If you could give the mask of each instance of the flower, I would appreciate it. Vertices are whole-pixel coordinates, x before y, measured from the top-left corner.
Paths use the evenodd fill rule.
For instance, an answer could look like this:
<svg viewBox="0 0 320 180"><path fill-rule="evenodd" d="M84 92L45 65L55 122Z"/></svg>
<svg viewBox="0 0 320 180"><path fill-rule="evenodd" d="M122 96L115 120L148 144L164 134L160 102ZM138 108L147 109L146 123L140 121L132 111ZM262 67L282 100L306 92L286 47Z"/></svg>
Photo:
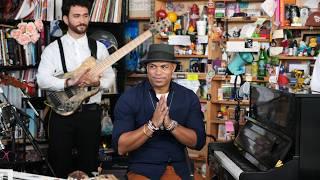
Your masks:
<svg viewBox="0 0 320 180"><path fill-rule="evenodd" d="M30 36L25 33L23 34L22 34L17 38L19 39L16 39L18 43L22 45L26 45L31 42L31 40Z"/></svg>
<svg viewBox="0 0 320 180"><path fill-rule="evenodd" d="M38 33L38 32L34 23L33 22L29 22L26 27L26 33L29 33L27 34L32 35Z"/></svg>
<svg viewBox="0 0 320 180"><path fill-rule="evenodd" d="M34 23L38 31L42 31L43 27L43 25L42 21L38 19L37 21L36 19Z"/></svg>
<svg viewBox="0 0 320 180"><path fill-rule="evenodd" d="M40 36L39 32L41 32L43 28L43 24L41 20L36 20L33 22L27 22L29 23L22 22L17 25L17 29L15 29L11 30L10 34L12 38L14 38L18 43L22 45L26 45L30 43L30 42L35 43L39 40Z"/></svg>

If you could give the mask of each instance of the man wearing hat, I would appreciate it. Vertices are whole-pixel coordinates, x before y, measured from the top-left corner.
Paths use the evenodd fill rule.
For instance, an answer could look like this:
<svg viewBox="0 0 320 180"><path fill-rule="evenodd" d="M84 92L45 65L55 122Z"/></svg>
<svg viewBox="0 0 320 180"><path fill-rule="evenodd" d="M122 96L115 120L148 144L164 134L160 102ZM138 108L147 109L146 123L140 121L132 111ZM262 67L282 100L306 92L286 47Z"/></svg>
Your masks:
<svg viewBox="0 0 320 180"><path fill-rule="evenodd" d="M199 150L205 145L205 130L203 120L203 115L197 95L192 91L172 81L172 76L178 62L175 58L173 46L164 44L154 44L150 46L147 58L140 62L147 67L147 79L136 86L131 88L120 97L116 105L114 113L115 117L112 141L115 149L121 155L128 153L129 161L128 180L145 179L190 179L191 170L186 151L186 147Z"/></svg>

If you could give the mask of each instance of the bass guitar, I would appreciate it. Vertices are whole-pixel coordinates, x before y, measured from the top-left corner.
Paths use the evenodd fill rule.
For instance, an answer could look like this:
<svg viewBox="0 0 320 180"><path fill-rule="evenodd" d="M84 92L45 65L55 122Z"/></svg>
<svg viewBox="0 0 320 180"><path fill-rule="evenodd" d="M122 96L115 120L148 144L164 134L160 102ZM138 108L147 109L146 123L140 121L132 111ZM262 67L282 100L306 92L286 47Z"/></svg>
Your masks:
<svg viewBox="0 0 320 180"><path fill-rule="evenodd" d="M151 24L149 29L127 44L109 56L100 63L96 63L96 60L92 57L87 58L78 68L73 71L57 76L58 78L65 79L79 76L84 71L87 69L91 69L88 71L94 76L101 74L105 69L121 59L123 57L152 36L154 34L161 32L164 28L169 27L170 23L167 19ZM74 86L68 88L64 91L47 91L47 104L57 113L64 116L71 115L77 110L84 100L94 95L100 90L99 87L92 87L90 88Z"/></svg>

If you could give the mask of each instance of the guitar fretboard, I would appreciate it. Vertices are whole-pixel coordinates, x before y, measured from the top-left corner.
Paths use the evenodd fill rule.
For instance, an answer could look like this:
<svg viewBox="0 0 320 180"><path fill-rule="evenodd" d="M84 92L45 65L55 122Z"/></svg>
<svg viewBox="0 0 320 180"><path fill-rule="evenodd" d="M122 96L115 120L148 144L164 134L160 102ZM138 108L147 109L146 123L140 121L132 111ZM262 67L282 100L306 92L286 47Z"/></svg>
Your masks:
<svg viewBox="0 0 320 180"><path fill-rule="evenodd" d="M101 74L105 69L113 64L119 60L134 49L141 44L146 40L151 37L152 37L152 34L150 30L147 30L136 38L109 56L103 61L92 68L91 71L92 72L97 75Z"/></svg>

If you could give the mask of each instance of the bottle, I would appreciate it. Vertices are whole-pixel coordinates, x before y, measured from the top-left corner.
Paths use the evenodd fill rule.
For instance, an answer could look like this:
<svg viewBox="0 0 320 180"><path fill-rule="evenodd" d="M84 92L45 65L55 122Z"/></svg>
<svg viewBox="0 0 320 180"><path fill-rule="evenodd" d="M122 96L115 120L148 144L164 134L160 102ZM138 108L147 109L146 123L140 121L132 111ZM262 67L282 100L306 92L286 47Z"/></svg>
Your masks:
<svg viewBox="0 0 320 180"><path fill-rule="evenodd" d="M266 75L266 69L267 57L265 55L263 47L262 49L261 47L260 52L258 63L258 78L264 78Z"/></svg>
<svg viewBox="0 0 320 180"><path fill-rule="evenodd" d="M294 40L293 45L293 56L297 56L298 52L298 44L296 40Z"/></svg>

